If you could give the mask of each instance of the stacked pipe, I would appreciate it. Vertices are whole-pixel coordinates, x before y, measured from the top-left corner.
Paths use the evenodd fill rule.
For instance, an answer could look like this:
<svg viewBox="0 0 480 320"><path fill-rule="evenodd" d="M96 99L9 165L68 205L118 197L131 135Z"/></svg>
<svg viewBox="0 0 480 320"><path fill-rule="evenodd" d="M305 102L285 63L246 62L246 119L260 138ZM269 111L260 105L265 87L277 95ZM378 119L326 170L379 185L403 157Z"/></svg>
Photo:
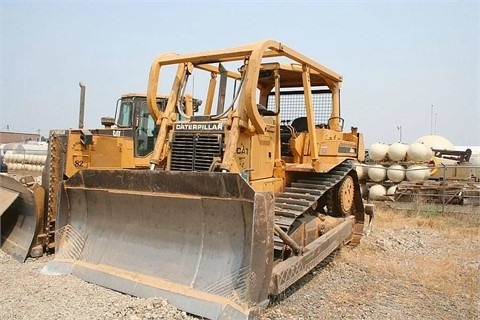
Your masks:
<svg viewBox="0 0 480 320"><path fill-rule="evenodd" d="M7 151L4 156L4 160L8 167L8 171L29 171L40 172L42 171L46 161L47 155L32 154L22 153L14 153L10 151Z"/></svg>
<svg viewBox="0 0 480 320"><path fill-rule="evenodd" d="M372 145L369 150L368 158L364 164L358 164L356 167L357 174L362 184L362 196L371 200L379 200L386 196L394 196L397 185L404 180L413 181L423 181L429 179L430 175L430 170L427 165L433 156L432 150L420 142L415 142L409 145L397 142L389 145L384 143L379 142Z"/></svg>

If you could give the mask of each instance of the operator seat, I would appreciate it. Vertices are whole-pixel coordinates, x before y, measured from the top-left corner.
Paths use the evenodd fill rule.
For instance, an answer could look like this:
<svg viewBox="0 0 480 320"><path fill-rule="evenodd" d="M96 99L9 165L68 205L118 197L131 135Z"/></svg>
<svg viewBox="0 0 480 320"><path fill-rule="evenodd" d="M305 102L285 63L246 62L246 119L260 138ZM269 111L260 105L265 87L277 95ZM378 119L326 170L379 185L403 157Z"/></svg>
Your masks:
<svg viewBox="0 0 480 320"><path fill-rule="evenodd" d="M261 116L274 116L277 114L273 111L269 110L264 106L260 104L257 104L257 109Z"/></svg>
<svg viewBox="0 0 480 320"><path fill-rule="evenodd" d="M307 117L301 117L294 119L291 124L291 125L297 132L301 132L308 131Z"/></svg>

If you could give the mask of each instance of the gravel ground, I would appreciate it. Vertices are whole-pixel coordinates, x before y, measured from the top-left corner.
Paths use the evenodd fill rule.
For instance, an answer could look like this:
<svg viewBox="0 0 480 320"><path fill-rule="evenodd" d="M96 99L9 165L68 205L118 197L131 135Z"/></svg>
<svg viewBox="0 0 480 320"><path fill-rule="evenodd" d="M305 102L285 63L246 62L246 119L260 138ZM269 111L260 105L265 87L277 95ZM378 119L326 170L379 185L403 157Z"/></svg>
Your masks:
<svg viewBox="0 0 480 320"><path fill-rule="evenodd" d="M447 229L443 224L428 223L429 219L398 218L391 214L382 214L377 214L379 220L372 234L362 239L361 245L353 248L345 247L338 251L280 296L275 298L267 309L260 316L260 320L282 319L480 319L480 239L478 216L470 223ZM96 285L90 284L70 276L47 276L40 272L42 268L53 257L43 257L39 259L30 259L24 264L19 263L0 250L0 319L198 319L176 309L162 299L141 299L118 293Z"/></svg>

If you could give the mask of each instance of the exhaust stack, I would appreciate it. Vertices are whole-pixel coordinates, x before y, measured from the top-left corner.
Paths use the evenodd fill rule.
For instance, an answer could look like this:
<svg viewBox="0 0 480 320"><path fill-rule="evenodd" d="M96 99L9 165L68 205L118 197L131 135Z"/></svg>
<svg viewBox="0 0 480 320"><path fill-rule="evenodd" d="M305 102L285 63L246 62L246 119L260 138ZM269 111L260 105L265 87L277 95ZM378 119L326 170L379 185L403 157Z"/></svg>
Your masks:
<svg viewBox="0 0 480 320"><path fill-rule="evenodd" d="M85 100L85 93L86 87L84 83L80 81L79 83L80 89L81 87L80 98L80 102L79 119L79 123L78 125L79 129L83 129L84 125L84 118Z"/></svg>

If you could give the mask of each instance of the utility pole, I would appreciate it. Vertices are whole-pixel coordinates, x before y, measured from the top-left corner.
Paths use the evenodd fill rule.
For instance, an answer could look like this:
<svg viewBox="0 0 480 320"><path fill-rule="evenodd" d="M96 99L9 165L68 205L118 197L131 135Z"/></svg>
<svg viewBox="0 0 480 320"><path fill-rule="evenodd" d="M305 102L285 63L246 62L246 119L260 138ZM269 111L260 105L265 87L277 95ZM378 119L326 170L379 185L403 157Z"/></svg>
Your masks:
<svg viewBox="0 0 480 320"><path fill-rule="evenodd" d="M397 126L397 130L399 130L399 142L402 142L402 126L400 125L401 126Z"/></svg>
<svg viewBox="0 0 480 320"><path fill-rule="evenodd" d="M431 106L431 131L430 133L432 136L433 132L433 103Z"/></svg>

